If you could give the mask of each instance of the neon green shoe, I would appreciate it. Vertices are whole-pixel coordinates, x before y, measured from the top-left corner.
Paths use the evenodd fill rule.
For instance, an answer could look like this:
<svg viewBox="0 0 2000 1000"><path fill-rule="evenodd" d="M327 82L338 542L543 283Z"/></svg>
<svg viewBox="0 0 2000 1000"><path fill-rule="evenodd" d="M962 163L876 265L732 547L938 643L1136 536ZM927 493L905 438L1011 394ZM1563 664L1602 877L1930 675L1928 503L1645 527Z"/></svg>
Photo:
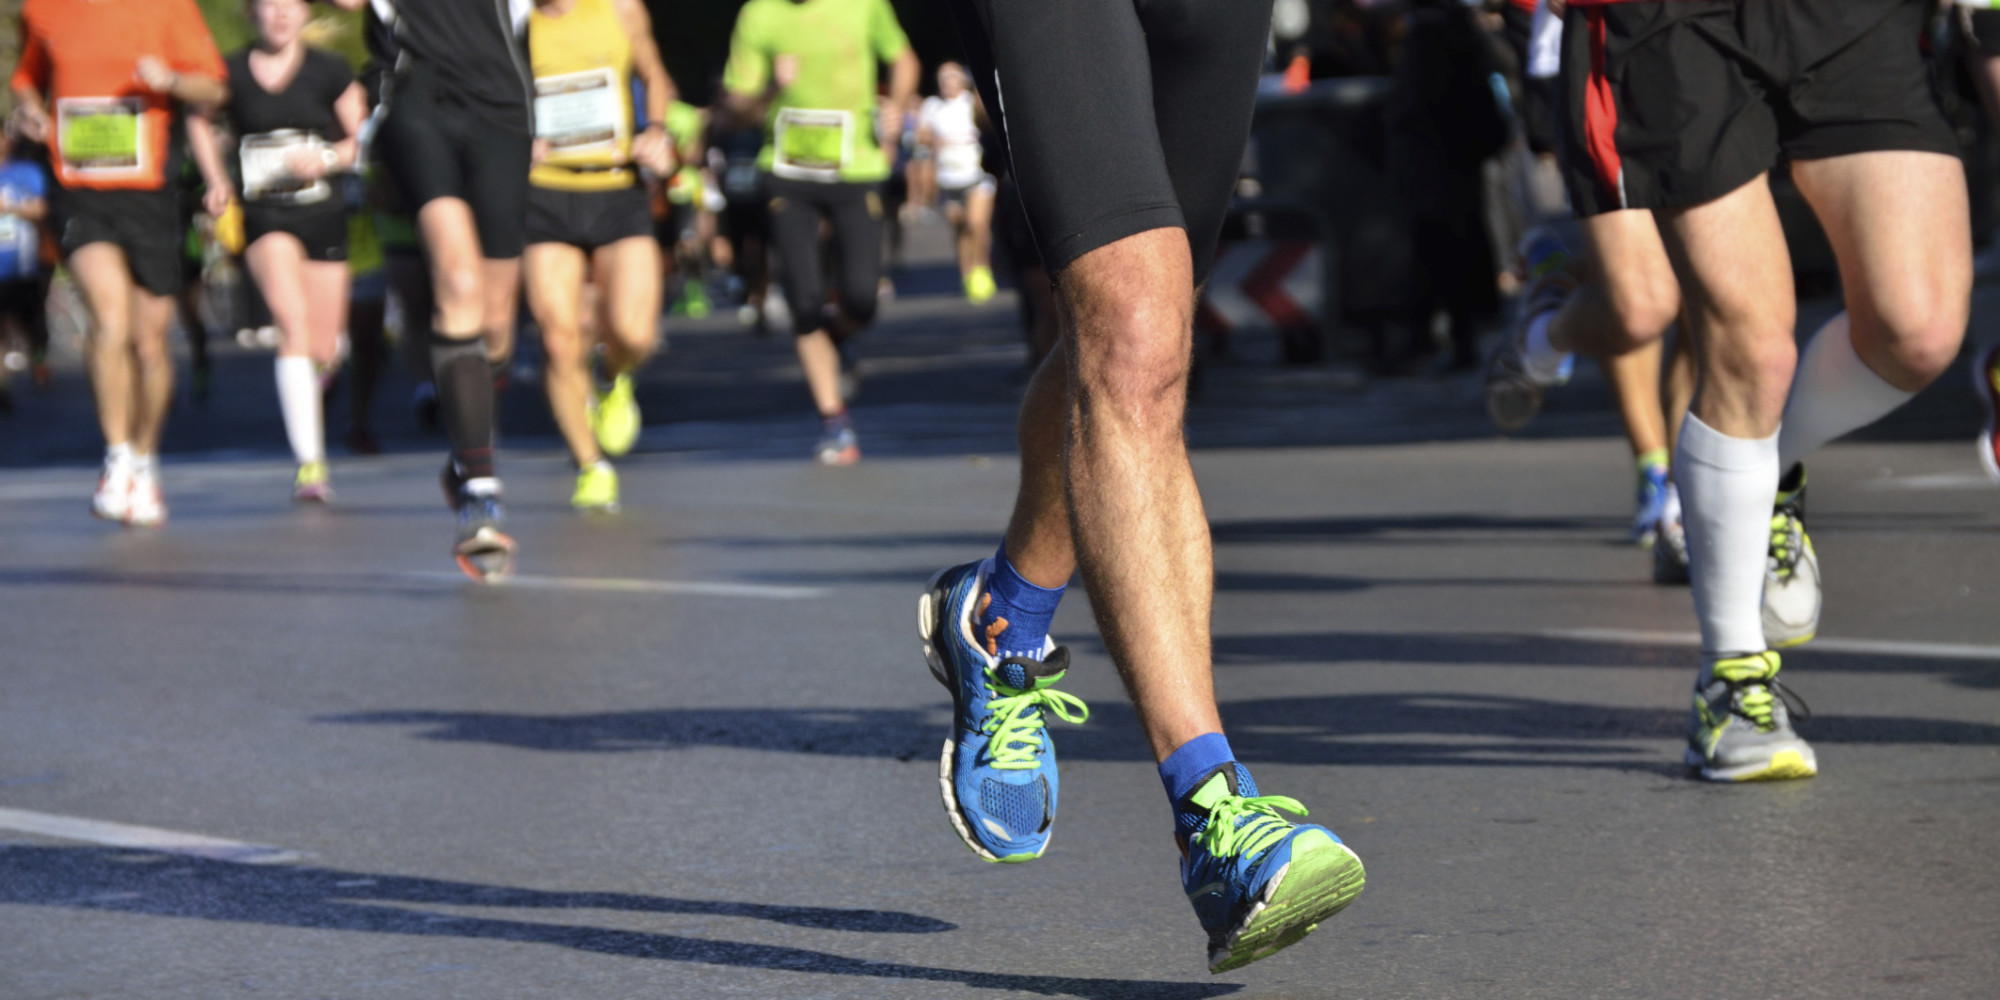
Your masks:
<svg viewBox="0 0 2000 1000"><path fill-rule="evenodd" d="M601 460L580 469L571 502L572 507L580 511L592 511L614 513L620 509L618 475L610 463Z"/></svg>
<svg viewBox="0 0 2000 1000"><path fill-rule="evenodd" d="M998 289L991 267L982 265L974 268L965 278L964 282L966 298L974 305L983 305L992 299Z"/></svg>
<svg viewBox="0 0 2000 1000"><path fill-rule="evenodd" d="M330 503L333 497L328 466L324 461L302 463L296 473L293 496L296 503Z"/></svg>
<svg viewBox="0 0 2000 1000"><path fill-rule="evenodd" d="M639 437L642 426L642 416L636 400L629 372L616 375L609 391L599 394L593 391L593 405L590 412L592 430L601 449L609 456L616 457L629 453Z"/></svg>
<svg viewBox="0 0 2000 1000"><path fill-rule="evenodd" d="M1744 656L1720 658L1707 664L1697 678L1689 724L1685 762L1705 780L1723 782L1769 781L1813 777L1817 772L1815 751L1792 728L1787 700L1797 698L1776 680L1781 665L1778 652L1766 651Z"/></svg>

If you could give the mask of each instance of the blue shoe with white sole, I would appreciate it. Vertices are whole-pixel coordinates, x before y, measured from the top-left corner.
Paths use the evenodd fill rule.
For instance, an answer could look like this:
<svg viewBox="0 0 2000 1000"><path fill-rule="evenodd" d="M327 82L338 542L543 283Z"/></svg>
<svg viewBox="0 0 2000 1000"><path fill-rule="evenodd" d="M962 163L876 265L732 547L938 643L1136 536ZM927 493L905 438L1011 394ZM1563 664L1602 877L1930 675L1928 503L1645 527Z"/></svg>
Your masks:
<svg viewBox="0 0 2000 1000"><path fill-rule="evenodd" d="M1039 857L1046 849L1057 807L1059 784L1055 751L1045 724L1047 714L1076 724L1087 720L1088 708L1079 698L1053 689L1067 671L1068 652L1050 643L1042 660L1019 657L1001 658L975 637L974 615L987 602L986 583L990 560L945 569L932 578L919 602L919 630L927 663L935 677L953 692L953 729L943 745L939 782L947 815L960 838L981 858L990 862L1025 862Z"/></svg>

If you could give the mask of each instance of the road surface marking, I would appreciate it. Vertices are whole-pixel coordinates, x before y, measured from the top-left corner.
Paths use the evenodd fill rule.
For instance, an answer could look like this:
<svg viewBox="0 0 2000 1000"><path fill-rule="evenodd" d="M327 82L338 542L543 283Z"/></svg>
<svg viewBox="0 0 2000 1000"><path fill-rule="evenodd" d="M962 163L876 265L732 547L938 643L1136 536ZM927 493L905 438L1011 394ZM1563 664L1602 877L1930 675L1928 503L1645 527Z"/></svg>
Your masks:
<svg viewBox="0 0 2000 1000"><path fill-rule="evenodd" d="M571 591L670 594L756 598L778 600L803 600L825 596L827 589L818 587L719 582L658 580L626 578L554 577L514 574L493 585L505 588ZM436 571L394 574L402 578L454 582L467 582L461 573Z"/></svg>
<svg viewBox="0 0 2000 1000"><path fill-rule="evenodd" d="M137 849L246 864L275 864L301 860L305 854L281 848L252 844L157 828L20 810L0 807L0 829L107 846Z"/></svg>
<svg viewBox="0 0 2000 1000"><path fill-rule="evenodd" d="M1819 651L1944 659L2000 661L2000 646L1826 637L1820 637L1799 648L1804 651ZM1541 634L1547 637L1567 640L1700 647L1699 633L1611 629L1547 630Z"/></svg>

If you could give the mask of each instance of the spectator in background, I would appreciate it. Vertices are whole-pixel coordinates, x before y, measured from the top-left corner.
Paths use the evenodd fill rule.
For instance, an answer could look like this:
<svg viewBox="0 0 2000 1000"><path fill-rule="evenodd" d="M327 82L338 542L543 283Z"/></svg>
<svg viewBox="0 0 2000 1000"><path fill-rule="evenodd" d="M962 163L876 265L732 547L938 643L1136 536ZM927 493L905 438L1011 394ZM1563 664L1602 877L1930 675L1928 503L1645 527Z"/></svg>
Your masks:
<svg viewBox="0 0 2000 1000"><path fill-rule="evenodd" d="M1412 4L1387 115L1391 171L1403 186L1404 199L1412 214L1415 260L1411 326L1416 342L1410 358L1377 358L1393 367L1428 352L1428 333L1435 315L1442 310L1450 319L1453 371L1471 370L1479 365L1478 337L1481 326L1497 312L1496 266L1484 226L1482 169L1485 161L1505 147L1511 126L1491 85L1494 64L1488 41L1470 10L1456 0L1417 0Z"/></svg>
<svg viewBox="0 0 2000 1000"><path fill-rule="evenodd" d="M31 157L17 154L14 136L0 130L0 346L9 345L16 336L27 344L27 360L37 384L46 384L48 333L45 309L50 274L41 257L41 233L48 214L46 169ZM0 365L0 413L12 411L7 381L13 365Z"/></svg>

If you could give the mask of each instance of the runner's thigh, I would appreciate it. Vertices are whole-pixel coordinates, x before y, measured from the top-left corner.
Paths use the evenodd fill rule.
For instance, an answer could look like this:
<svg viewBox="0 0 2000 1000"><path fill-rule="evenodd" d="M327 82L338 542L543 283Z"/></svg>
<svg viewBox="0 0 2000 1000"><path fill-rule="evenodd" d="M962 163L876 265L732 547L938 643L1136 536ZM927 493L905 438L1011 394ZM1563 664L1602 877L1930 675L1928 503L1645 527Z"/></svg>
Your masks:
<svg viewBox="0 0 2000 1000"><path fill-rule="evenodd" d="M1154 115L1152 62L1141 17L1132 0L950 0L988 110L1005 141L1024 208L1045 266L1054 275L1081 254L1150 229L1185 226Z"/></svg>
<svg viewBox="0 0 2000 1000"><path fill-rule="evenodd" d="M1189 233L1196 283L1205 279L1244 158L1269 29L1272 0L1142 0L1138 6L1150 54L1154 114L1168 172Z"/></svg>

